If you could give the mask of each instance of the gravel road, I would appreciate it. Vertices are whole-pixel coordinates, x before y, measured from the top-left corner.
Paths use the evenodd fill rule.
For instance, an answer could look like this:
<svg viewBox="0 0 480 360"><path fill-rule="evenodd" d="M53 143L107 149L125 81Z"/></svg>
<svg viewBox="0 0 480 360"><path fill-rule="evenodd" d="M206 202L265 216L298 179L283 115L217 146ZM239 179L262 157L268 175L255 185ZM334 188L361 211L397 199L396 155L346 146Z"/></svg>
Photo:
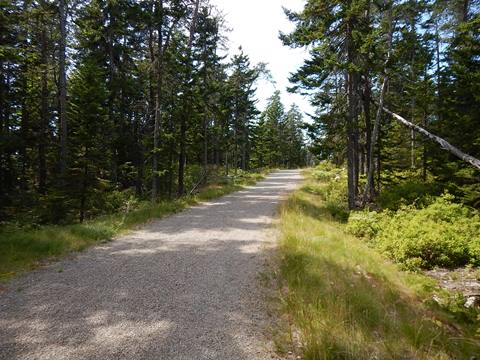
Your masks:
<svg viewBox="0 0 480 360"><path fill-rule="evenodd" d="M272 174L257 185L154 222L115 240L23 276L6 284L7 289L0 293L0 359L246 359L273 359L270 342L264 334L269 321L265 311L264 294L257 276L264 265L270 242L266 228L273 218L275 210L285 193L295 188L301 179L300 171L280 171Z"/></svg>

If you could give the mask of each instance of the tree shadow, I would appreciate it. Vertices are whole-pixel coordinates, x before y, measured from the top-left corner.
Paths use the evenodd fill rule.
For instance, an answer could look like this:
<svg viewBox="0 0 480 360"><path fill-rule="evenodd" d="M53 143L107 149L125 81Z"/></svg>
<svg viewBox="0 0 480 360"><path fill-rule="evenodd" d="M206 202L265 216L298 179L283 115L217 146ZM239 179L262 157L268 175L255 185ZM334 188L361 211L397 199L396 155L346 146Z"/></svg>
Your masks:
<svg viewBox="0 0 480 360"><path fill-rule="evenodd" d="M172 359L245 359L263 358L268 342L262 333L270 320L262 304L262 291L257 281L266 256L264 229L269 223L282 196L300 180L298 172L287 171L274 174L256 186L189 209L183 212L151 223L132 233L11 281L8 285L10 289L0 295L0 359L53 358L82 359L87 358L110 359L137 358Z"/></svg>
<svg viewBox="0 0 480 360"><path fill-rule="evenodd" d="M361 268L335 262L324 256L313 256L305 251L290 254L284 259L283 268L288 280L290 301L297 302L301 308L297 310L298 321L305 326L305 342L308 343L306 358L313 358L327 351L329 358L356 359L385 358L394 359L437 358L445 357L458 359L478 356L480 344L472 338L467 339L462 332L450 324L442 314L433 310L383 276L370 273Z"/></svg>

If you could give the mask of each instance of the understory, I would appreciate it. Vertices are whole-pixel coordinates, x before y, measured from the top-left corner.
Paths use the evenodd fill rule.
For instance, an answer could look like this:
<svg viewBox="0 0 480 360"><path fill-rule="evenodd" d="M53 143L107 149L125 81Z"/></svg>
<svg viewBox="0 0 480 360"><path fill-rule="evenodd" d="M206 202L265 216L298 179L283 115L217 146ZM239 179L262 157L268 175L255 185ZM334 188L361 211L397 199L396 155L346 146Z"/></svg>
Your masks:
<svg viewBox="0 0 480 360"><path fill-rule="evenodd" d="M478 213L455 202L447 195L436 198L422 206L405 205L397 211L349 214L346 204L345 171L324 164L307 172L305 184L290 196L281 209L281 238L278 261L279 270L274 277L279 289L278 304L282 319L277 330L276 341L279 352L291 351L305 359L469 359L480 354L480 342L478 325L479 311L476 307L465 308L463 296L440 288L435 280L418 272L422 267L429 268L439 264L461 265L477 263L475 240L471 236L476 234L478 243ZM415 220L426 225L426 232L416 231L424 247L417 247L415 252L406 251L403 247L413 237ZM443 250L429 256L428 236L431 232L442 239ZM397 226L392 222L379 230L377 220L366 221L373 216L390 217L391 221L404 221ZM450 218L442 218L436 223L430 213L447 214L454 210ZM390 244L387 246L376 246L374 238L383 231L382 240L375 241ZM448 248L448 243L454 248L464 247L463 257L456 257L458 251ZM352 228L365 235L364 239L351 235ZM474 225L463 227L466 223L464 217L468 217ZM456 238L452 235L451 226L457 226ZM395 256L400 251L405 257Z"/></svg>
<svg viewBox="0 0 480 360"><path fill-rule="evenodd" d="M251 185L264 177L265 173L257 173L239 172L237 176L231 177L212 177L209 183L201 187L197 194L192 195L177 199L161 201L155 204L148 201L141 201L132 197L125 197L114 213L91 219L82 223L67 225L5 224L0 227L0 281L10 278L16 274L33 269L44 263L75 251L81 251L92 245L111 240L114 236L131 229L150 220L160 218L179 211L189 206L239 190L246 185Z"/></svg>

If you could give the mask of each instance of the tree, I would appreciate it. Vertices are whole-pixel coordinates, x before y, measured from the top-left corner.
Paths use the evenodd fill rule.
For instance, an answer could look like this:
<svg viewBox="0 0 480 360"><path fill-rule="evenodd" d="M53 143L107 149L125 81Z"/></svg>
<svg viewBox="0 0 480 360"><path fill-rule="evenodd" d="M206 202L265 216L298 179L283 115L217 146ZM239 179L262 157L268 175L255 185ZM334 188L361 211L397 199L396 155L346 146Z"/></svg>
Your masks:
<svg viewBox="0 0 480 360"><path fill-rule="evenodd" d="M368 1L359 0L337 1L309 0L301 12L286 11L287 16L296 26L293 32L289 34L280 34L284 44L293 47L311 47L310 57L298 71L292 76L291 81L297 85L292 90L304 89L308 93L319 89L333 86L332 82L339 81L338 74L343 74L346 91L347 99L347 108L343 110L345 118L345 132L347 148L348 180L348 198L349 208L357 207L357 199L359 168L359 110L360 78L361 70L360 55L362 48L366 46L365 41L368 37L368 31L362 33L365 29L365 15L369 10L370 5ZM318 101L314 99L314 104Z"/></svg>

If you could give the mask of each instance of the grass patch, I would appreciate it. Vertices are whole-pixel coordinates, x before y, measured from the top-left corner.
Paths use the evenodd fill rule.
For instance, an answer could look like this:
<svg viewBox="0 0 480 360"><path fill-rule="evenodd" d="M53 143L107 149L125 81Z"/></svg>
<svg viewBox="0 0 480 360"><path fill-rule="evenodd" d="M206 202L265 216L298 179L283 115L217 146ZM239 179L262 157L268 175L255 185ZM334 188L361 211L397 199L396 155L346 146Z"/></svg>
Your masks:
<svg viewBox="0 0 480 360"><path fill-rule="evenodd" d="M238 176L233 178L216 178L209 184L201 189L196 195L174 200L164 201L154 204L147 202L142 202L134 209L127 212L121 212L87 221L82 224L40 226L36 228L21 228L11 225L5 225L0 228L0 281L8 279L19 273L33 269L44 263L76 251L81 251L92 245L107 241L118 235L150 220L160 218L180 211L190 206L239 190L246 185L251 185L263 178L266 173L242 173Z"/></svg>
<svg viewBox="0 0 480 360"><path fill-rule="evenodd" d="M281 236L278 279L280 304L285 326L277 337L278 351L292 350L306 359L467 359L479 355L480 343L476 335L475 313L466 314L465 310L446 300L443 306L432 300L432 295L447 296L436 289L434 280L419 274L404 272L362 241L344 231L345 226L328 204L329 197L325 195L325 190L330 191L332 180L322 176L315 178L315 170L306 171L307 180L303 187L291 195L282 208L280 226Z"/></svg>

